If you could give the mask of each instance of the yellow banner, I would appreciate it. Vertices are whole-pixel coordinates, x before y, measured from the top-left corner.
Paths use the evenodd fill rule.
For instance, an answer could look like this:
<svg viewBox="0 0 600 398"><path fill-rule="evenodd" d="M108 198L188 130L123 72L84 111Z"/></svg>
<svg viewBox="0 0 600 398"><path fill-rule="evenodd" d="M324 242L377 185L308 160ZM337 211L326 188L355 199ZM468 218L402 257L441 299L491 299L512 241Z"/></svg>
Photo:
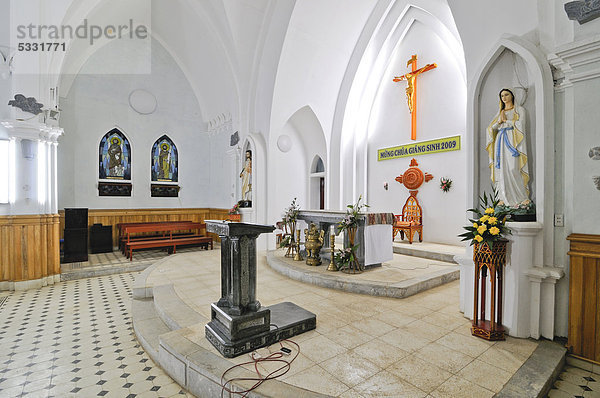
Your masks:
<svg viewBox="0 0 600 398"><path fill-rule="evenodd" d="M460 136L452 136L454 137L449 137L409 144L388 148L378 150L378 161L394 159L406 157L422 155L460 150Z"/></svg>

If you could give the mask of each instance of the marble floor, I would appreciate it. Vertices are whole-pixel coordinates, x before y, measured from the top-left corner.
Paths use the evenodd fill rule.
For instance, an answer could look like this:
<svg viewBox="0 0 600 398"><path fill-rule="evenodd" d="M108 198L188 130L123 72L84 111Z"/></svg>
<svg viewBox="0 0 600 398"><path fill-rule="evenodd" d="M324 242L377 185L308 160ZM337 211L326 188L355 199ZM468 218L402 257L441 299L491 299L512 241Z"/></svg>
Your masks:
<svg viewBox="0 0 600 398"><path fill-rule="evenodd" d="M317 314L317 329L291 339L300 344L300 353L289 372L280 379L284 382L332 396L361 398L374 397L423 397L444 398L449 397L480 398L491 397L500 390L537 347L537 341L508 337L504 342L489 342L470 335L470 322L458 311L459 295L457 281L402 299L374 297L326 289L288 279L269 268L264 257L259 255L257 297L264 306L284 301L291 301ZM204 325L210 316L210 305L220 293L219 251L177 255L158 265L148 277L146 286L173 283L177 295L205 319L197 325L190 327L186 338L208 350L218 353L204 338ZM248 361L248 355L232 359L232 364ZM263 349L262 355L268 355L269 349ZM270 369L261 369L264 375Z"/></svg>
<svg viewBox="0 0 600 398"><path fill-rule="evenodd" d="M129 273L69 281L35 290L0 294L0 384L0 397L113 397L126 398L187 396L179 386L149 359L134 337L131 319L131 286L136 274Z"/></svg>

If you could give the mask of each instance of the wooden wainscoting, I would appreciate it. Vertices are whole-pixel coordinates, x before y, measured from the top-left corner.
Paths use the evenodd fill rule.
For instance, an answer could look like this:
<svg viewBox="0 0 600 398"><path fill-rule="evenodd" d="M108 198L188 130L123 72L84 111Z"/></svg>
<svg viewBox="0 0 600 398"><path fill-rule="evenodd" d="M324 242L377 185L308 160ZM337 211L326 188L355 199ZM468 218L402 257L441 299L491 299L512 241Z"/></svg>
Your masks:
<svg viewBox="0 0 600 398"><path fill-rule="evenodd" d="M568 253L570 257L569 304L569 328L568 345L573 354L595 361L600 363L600 235L572 234L566 239L570 240L570 249Z"/></svg>
<svg viewBox="0 0 600 398"><path fill-rule="evenodd" d="M60 274L59 233L59 215L17 215L15 216L0 216L0 282L19 282L40 279Z"/></svg>
<svg viewBox="0 0 600 398"><path fill-rule="evenodd" d="M227 218L228 214L228 209L195 208L189 209L180 209L171 208L167 209L88 209L88 226L95 224L112 225L113 243L113 247L118 247L118 235L117 224L124 223L147 222L176 221L184 221L203 222L208 219L223 220ZM60 217L60 234L62 239L64 232L64 211L59 211Z"/></svg>

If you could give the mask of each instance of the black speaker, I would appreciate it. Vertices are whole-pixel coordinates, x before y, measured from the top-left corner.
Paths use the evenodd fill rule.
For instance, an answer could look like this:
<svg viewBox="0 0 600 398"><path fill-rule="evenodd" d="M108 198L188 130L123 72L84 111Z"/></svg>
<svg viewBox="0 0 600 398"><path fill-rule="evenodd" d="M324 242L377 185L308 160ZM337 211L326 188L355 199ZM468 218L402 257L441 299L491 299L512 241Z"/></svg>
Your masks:
<svg viewBox="0 0 600 398"><path fill-rule="evenodd" d="M65 229L79 229L88 228L88 208L65 208Z"/></svg>
<svg viewBox="0 0 600 398"><path fill-rule="evenodd" d="M113 251L112 234L112 225L104 226L101 224L95 224L90 227L90 247L91 253L105 253Z"/></svg>
<svg viewBox="0 0 600 398"><path fill-rule="evenodd" d="M65 229L64 234L64 256L63 263L84 262L88 260L88 249L87 245L88 237L88 232L87 228L81 228L77 229Z"/></svg>

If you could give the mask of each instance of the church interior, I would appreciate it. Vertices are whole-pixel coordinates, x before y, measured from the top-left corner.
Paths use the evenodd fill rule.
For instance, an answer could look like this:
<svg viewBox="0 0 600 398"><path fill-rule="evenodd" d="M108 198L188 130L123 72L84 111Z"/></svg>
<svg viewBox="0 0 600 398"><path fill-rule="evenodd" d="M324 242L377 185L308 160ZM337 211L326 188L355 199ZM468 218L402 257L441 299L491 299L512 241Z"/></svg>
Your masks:
<svg viewBox="0 0 600 398"><path fill-rule="evenodd" d="M0 0L0 397L468 397L600 397L600 0L463 1L451 0Z"/></svg>

